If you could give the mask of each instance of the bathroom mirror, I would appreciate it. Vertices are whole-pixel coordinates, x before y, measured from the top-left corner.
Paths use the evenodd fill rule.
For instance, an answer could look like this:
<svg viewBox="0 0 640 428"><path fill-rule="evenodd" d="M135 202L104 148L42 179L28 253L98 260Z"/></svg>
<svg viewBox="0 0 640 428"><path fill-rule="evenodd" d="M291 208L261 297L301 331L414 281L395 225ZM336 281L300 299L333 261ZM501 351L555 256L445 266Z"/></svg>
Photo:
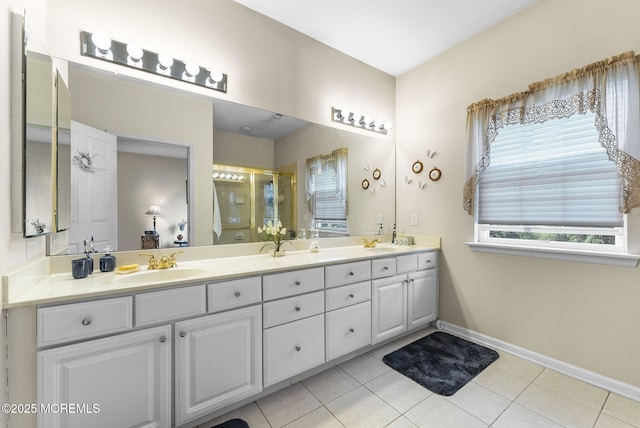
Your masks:
<svg viewBox="0 0 640 428"><path fill-rule="evenodd" d="M167 156L160 154L140 154L138 161L117 164L118 201L121 193L135 193L140 207L128 213L122 211L123 202L118 202L117 235L126 226L134 239L127 244L119 238L115 250L139 250L141 236L152 227L153 218L145 213L152 204L160 205L160 214L156 216L156 227L160 238L160 247L177 247L177 236L183 234L188 246L212 245L215 241L212 168L213 164L272 170L295 175L297 206L295 225L284 225L289 228L310 227L305 180L306 159L344 147L349 147L348 172L348 230L351 235L372 234L378 232L377 213L383 218L383 231L389 233L394 222L395 182L395 146L390 141L311 123L242 105L185 92L129 77L69 63L69 88L73 99L71 120L115 136L118 142L125 137L161 145L187 148L188 155L179 168L162 166ZM178 171L194 179L171 178L172 188L184 190L180 196L168 198L166 186L148 173L122 184L121 177L133 176L136 168L141 169L143 164L166 176L169 170ZM359 185L363 178L370 177L375 167L382 171L387 182L365 192ZM178 209L173 202L161 203L159 199L176 200L183 198ZM184 232L178 229L183 219L187 222ZM373 165L370 171L365 169L365 165Z"/></svg>
<svg viewBox="0 0 640 428"><path fill-rule="evenodd" d="M54 172L52 166L54 127L53 114L54 110L53 67L51 58L47 55L28 50L26 51L25 86L24 159L23 169L24 219L23 233L25 237L29 237L48 234L52 233L53 213L52 193Z"/></svg>
<svg viewBox="0 0 640 428"><path fill-rule="evenodd" d="M59 71L56 71L56 139L54 152L56 169L55 173L56 187L56 191L54 196L55 204L55 226L57 232L68 230L71 224L71 196L70 192L71 188L70 176L71 166L71 95L68 86Z"/></svg>

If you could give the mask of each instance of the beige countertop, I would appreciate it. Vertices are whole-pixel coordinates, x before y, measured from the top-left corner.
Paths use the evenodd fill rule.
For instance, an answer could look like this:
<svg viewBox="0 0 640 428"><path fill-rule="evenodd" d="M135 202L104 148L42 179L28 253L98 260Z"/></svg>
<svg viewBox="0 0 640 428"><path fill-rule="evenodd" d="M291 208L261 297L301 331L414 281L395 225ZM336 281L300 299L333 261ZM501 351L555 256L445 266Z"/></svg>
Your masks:
<svg viewBox="0 0 640 428"><path fill-rule="evenodd" d="M150 290L170 286L198 283L209 283L227 279L338 263L439 249L439 239L436 245L420 245L404 246L389 244L378 244L377 248L367 249L361 245L345 246L333 248L321 248L319 252L311 252L307 250L288 251L285 257L273 257L267 254L239 255L228 257L215 257L184 261L178 260L178 266L171 269L151 271L146 271L146 265L141 265L139 271L123 275L112 272L103 273L98 270L84 279L74 279L70 271L61 273L52 273L50 257L36 261L13 272L3 276L3 308L10 308L40 304L56 303L79 299L90 298Z"/></svg>

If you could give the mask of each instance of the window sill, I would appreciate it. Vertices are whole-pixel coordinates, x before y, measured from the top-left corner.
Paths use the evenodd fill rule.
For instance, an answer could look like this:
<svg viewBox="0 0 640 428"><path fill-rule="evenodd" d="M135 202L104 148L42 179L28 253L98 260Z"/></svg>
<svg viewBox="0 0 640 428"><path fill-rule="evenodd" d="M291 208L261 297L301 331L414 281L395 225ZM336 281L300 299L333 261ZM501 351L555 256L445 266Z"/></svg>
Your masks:
<svg viewBox="0 0 640 428"><path fill-rule="evenodd" d="M474 252L483 252L510 255L534 257L540 258L578 262L610 265L624 267L636 267L639 259L640 255L624 253L603 252L549 248L531 247L489 243L465 242Z"/></svg>

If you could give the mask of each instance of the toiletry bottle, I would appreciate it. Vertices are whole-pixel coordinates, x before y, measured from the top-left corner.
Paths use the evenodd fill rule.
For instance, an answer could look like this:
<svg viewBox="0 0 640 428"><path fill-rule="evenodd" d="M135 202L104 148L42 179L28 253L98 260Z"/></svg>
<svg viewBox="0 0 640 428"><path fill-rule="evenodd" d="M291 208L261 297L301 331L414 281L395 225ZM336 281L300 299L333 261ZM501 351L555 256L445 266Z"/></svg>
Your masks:
<svg viewBox="0 0 640 428"><path fill-rule="evenodd" d="M84 240L83 243L84 245L85 255L88 260L87 261L88 264L87 269L89 274L92 274L93 272L93 260L87 247L87 240Z"/></svg>
<svg viewBox="0 0 640 428"><path fill-rule="evenodd" d="M396 239L396 224L394 224L393 226L392 237L392 241L390 242L395 243Z"/></svg>
<svg viewBox="0 0 640 428"><path fill-rule="evenodd" d="M111 248L106 246L105 251L106 254L100 258L100 271L103 272L110 272L114 270L116 265L116 258L112 255L110 254Z"/></svg>

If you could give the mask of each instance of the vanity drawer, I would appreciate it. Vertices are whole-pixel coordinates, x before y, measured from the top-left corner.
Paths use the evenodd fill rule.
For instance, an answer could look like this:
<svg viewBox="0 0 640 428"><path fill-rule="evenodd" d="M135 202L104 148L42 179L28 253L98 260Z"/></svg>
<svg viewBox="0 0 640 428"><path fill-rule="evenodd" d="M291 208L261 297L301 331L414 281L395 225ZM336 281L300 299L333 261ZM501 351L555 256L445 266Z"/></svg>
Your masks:
<svg viewBox="0 0 640 428"><path fill-rule="evenodd" d="M396 270L398 274L416 271L418 266L418 259L417 254L409 254L405 255L397 256L397 268Z"/></svg>
<svg viewBox="0 0 640 428"><path fill-rule="evenodd" d="M369 300L371 299L371 281L366 281L364 282L333 288L325 291L326 295L326 309L327 311L336 309Z"/></svg>
<svg viewBox="0 0 640 428"><path fill-rule="evenodd" d="M328 361L371 344L371 303L370 301L351 306L326 313L326 357Z"/></svg>
<svg viewBox="0 0 640 428"><path fill-rule="evenodd" d="M208 312L216 312L261 302L262 298L261 281L260 276L246 278L216 283L208 284Z"/></svg>
<svg viewBox="0 0 640 428"><path fill-rule="evenodd" d="M388 258L372 259L372 278L379 278L388 276L392 276L396 274L396 257L392 257Z"/></svg>
<svg viewBox="0 0 640 428"><path fill-rule="evenodd" d="M263 296L265 301L306 293L324 288L324 273L323 268L319 268L305 269L267 275L263 276Z"/></svg>
<svg viewBox="0 0 640 428"><path fill-rule="evenodd" d="M264 387L269 386L324 363L325 352L324 347L325 340L324 321L324 314L318 315L264 330L263 346L264 350Z"/></svg>
<svg viewBox="0 0 640 428"><path fill-rule="evenodd" d="M324 312L324 292L320 291L314 293L287 298L266 303L263 306L263 314L264 320L263 324L265 328L270 327L319 314Z"/></svg>
<svg viewBox="0 0 640 428"><path fill-rule="evenodd" d="M437 252L433 251L422 253L417 254L418 264L418 270L423 270L437 267Z"/></svg>
<svg viewBox="0 0 640 428"><path fill-rule="evenodd" d="M346 284L363 281L371 278L371 262L368 260L362 261L329 266L326 267L327 287L333 287Z"/></svg>
<svg viewBox="0 0 640 428"><path fill-rule="evenodd" d="M133 296L126 296L117 298L48 307L38 309L37 322L37 336L38 348L71 341L84 340L99 336L128 330L132 329L133 311Z"/></svg>
<svg viewBox="0 0 640 428"><path fill-rule="evenodd" d="M206 291L204 285L200 285L139 294L135 296L135 322L136 326L146 326L162 322L169 322L173 320L194 316L206 313Z"/></svg>

